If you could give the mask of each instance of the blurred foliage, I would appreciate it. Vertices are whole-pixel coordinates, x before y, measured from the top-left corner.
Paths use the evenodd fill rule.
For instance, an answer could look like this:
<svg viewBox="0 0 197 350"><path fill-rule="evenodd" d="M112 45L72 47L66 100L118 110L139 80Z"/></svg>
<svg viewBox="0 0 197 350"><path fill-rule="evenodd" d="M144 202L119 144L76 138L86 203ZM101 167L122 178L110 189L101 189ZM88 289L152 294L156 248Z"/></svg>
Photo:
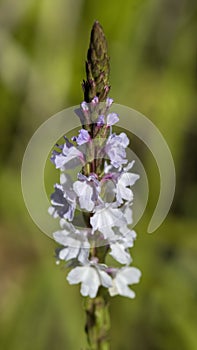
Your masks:
<svg viewBox="0 0 197 350"><path fill-rule="evenodd" d="M7 350L85 349L84 320L82 299L76 286L68 286L65 280L65 270L55 266L54 251L55 243L39 231L32 222L24 205L20 185L20 166L28 140L41 123L61 109L78 104L82 99L81 82L85 76L84 63L88 46L90 29L94 20L98 19L103 26L108 40L111 59L111 95L117 103L125 104L148 116L162 132L171 149L177 170L177 191L171 212L163 225L151 236L146 234L147 225L155 206L158 196L158 171L152 155L134 138L132 147L143 161L149 178L150 196L146 213L137 227L138 239L133 250L134 263L144 272L141 283L135 287L137 298L133 301L118 297L113 298L111 303L112 323L112 350L197 350L197 276L196 272L197 242L197 201L197 140L196 136L197 50L196 34L197 28L197 3L193 0L145 0L105 1L59 0L52 2L45 0L0 0L0 151L0 184L1 188L0 217L1 248L0 257L1 274L0 291L0 349Z"/></svg>

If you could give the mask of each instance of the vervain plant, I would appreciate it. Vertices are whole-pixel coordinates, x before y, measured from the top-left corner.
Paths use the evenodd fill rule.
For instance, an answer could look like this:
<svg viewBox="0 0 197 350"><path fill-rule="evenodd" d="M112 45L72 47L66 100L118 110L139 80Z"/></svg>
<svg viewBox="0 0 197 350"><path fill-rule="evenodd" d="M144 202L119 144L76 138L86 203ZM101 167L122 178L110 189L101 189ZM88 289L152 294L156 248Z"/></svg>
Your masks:
<svg viewBox="0 0 197 350"><path fill-rule="evenodd" d="M136 238L136 232L128 227L132 222L132 215L133 193L131 188L139 178L139 175L131 172L134 162L127 162L126 151L130 141L124 131L119 134L113 133L113 125L119 121L119 116L110 110L113 100L107 96L110 90L109 79L109 61L106 38L100 25L96 20L92 29L86 64L86 79L83 83L84 98L78 113L82 126L77 135L70 142L65 136L65 143L57 146L52 155L51 160L60 172L60 183L54 185L55 190L51 197L51 205L49 213L60 220L60 229L53 234L55 241L61 245L57 250L57 262L63 261L69 269L67 279L70 284L81 284L80 292L85 298L85 309L87 317L85 330L87 334L89 349L94 350L110 350L110 342L109 333L110 327L109 304L110 296L118 295L134 298L136 294L128 286L133 284L138 283L141 275L139 269L130 266L132 260L129 250L133 245ZM70 174L69 169L80 168L75 181ZM117 263L113 266L107 264L106 260L109 254Z"/></svg>

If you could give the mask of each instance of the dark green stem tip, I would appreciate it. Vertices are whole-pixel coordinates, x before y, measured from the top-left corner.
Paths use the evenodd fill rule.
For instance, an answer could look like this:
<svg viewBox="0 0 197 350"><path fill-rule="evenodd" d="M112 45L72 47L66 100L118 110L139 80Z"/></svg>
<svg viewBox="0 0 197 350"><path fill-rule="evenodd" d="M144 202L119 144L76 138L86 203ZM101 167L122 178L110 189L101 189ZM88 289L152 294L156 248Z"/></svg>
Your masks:
<svg viewBox="0 0 197 350"><path fill-rule="evenodd" d="M92 28L91 32L89 48L87 53L86 70L86 82L84 79L83 83L84 99L86 102L90 102L96 95L98 97L100 102L105 100L109 92L110 88L109 81L109 77L110 69L108 52L107 45L107 41L102 27L98 21L95 21Z"/></svg>

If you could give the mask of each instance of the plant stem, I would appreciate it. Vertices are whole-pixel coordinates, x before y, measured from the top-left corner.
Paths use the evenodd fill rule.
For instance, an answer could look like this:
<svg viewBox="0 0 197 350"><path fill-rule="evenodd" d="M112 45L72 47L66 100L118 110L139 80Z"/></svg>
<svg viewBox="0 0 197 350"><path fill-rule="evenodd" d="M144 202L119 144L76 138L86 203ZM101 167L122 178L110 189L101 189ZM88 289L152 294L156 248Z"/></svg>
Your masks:
<svg viewBox="0 0 197 350"><path fill-rule="evenodd" d="M86 317L86 326L85 328L87 335L89 346L89 350L110 350L110 341L109 337L110 323L109 306L109 302L106 297L104 293L105 292L101 287L98 294L95 299L87 298L85 305Z"/></svg>
<svg viewBox="0 0 197 350"><path fill-rule="evenodd" d="M92 28L89 47L87 55L86 68L86 81L83 82L84 100L89 103L96 95L100 102L105 101L110 90L109 79L110 68L109 63L109 57L107 51L107 42L102 28L98 21L95 21ZM110 350L110 338L109 340L110 323L109 304L108 295L105 288L100 287L97 296L93 299L87 298L85 302L86 321L85 332L86 330L89 347L89 350ZM87 164L84 168L84 174L88 176L90 172L94 172L98 175L103 171L101 162L97 162L96 149L93 149L94 158L91 163ZM93 247L91 254L99 259L99 263L104 263L109 247L107 245L102 247ZM91 137L94 138L94 130L95 126L94 122L91 126Z"/></svg>
<svg viewBox="0 0 197 350"><path fill-rule="evenodd" d="M110 350L110 339L109 335L110 329L110 324L109 301L109 297L108 293L104 287L100 287L97 295L94 299L88 298L86 300L85 305L86 319L86 323L85 330L87 334L88 343L90 347L89 350ZM103 246L101 247L96 247L94 251L95 256L99 258L99 261L104 263L106 255L108 251L109 247L107 246Z"/></svg>

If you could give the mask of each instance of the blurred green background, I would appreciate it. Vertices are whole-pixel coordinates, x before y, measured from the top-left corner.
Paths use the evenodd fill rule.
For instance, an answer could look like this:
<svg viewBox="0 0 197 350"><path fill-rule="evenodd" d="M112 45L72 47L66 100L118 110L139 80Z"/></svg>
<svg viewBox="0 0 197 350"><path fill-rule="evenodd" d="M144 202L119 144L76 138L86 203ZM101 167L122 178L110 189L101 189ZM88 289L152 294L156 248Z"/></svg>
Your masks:
<svg viewBox="0 0 197 350"><path fill-rule="evenodd" d="M0 350L85 349L83 302L77 286L69 286L65 280L66 270L56 266L54 256L55 243L38 230L30 218L23 201L20 184L20 170L23 155L29 139L40 125L56 112L82 101L83 96L80 84L85 76L84 63L88 46L90 30L94 20L98 19L104 28L108 40L111 59L111 96L118 103L127 105L148 116L161 131L169 145L175 162L177 174L177 185L175 199L168 217L156 233L149 235L145 232L157 201L159 190L159 174L153 157L143 145L134 139L131 145L142 161L147 171L150 188L150 197L146 212L137 227L138 237L133 252L134 262L143 272L141 283L134 287L138 297L134 300L116 297L111 300L112 328L112 350L197 350L197 344L197 206L196 202L197 194L197 100L197 3L193 0L127 0L123 1L67 0L48 1L44 0L0 0L0 186L1 190L0 211L0 231L1 237L0 260L1 277L0 284Z"/></svg>

